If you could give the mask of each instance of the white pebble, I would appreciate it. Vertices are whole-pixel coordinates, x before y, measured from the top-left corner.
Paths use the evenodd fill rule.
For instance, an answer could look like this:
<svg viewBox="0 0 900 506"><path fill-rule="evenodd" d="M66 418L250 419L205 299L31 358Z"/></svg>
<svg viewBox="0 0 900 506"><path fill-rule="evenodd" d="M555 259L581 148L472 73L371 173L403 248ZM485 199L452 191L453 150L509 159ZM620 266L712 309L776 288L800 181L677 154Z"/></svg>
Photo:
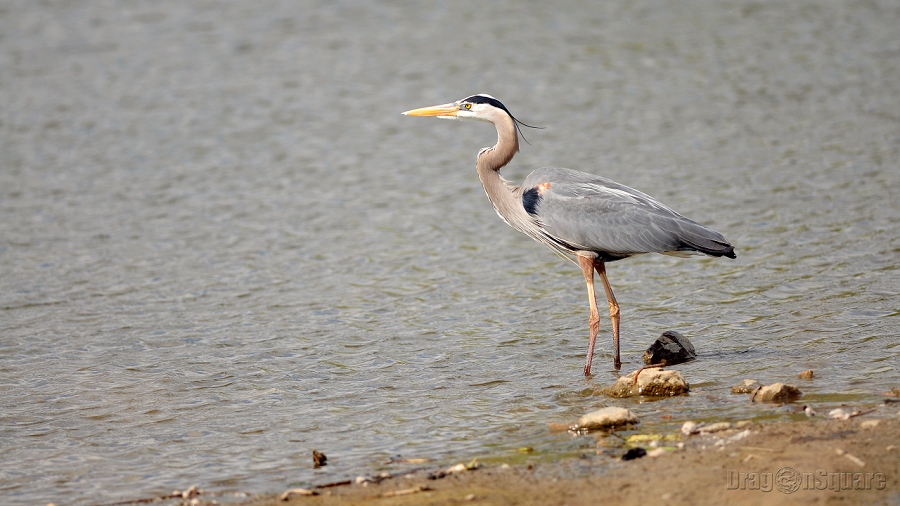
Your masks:
<svg viewBox="0 0 900 506"><path fill-rule="evenodd" d="M682 426L681 430L682 434L687 435L695 434L699 431L698 428L699 427L697 423L692 421L686 421Z"/></svg>
<svg viewBox="0 0 900 506"><path fill-rule="evenodd" d="M714 423L700 428L700 433L710 433L717 432L731 428L731 424L728 422L720 422Z"/></svg>

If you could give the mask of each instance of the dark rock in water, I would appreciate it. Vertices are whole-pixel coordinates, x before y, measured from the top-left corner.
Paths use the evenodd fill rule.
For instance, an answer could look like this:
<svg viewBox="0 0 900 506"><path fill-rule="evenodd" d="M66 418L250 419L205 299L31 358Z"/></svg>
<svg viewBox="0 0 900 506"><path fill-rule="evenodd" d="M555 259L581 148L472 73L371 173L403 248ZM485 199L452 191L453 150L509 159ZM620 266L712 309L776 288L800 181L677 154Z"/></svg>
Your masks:
<svg viewBox="0 0 900 506"><path fill-rule="evenodd" d="M634 460L643 457L648 453L643 448L637 447L638 448L633 448L629 450L623 455L622 460Z"/></svg>
<svg viewBox="0 0 900 506"><path fill-rule="evenodd" d="M690 341L679 333L674 331L666 331L648 348L642 358L644 362L650 365L660 364L671 365L687 362L696 358L695 349Z"/></svg>
<svg viewBox="0 0 900 506"><path fill-rule="evenodd" d="M312 451L314 466L316 468L327 465L327 458L325 454L315 450Z"/></svg>

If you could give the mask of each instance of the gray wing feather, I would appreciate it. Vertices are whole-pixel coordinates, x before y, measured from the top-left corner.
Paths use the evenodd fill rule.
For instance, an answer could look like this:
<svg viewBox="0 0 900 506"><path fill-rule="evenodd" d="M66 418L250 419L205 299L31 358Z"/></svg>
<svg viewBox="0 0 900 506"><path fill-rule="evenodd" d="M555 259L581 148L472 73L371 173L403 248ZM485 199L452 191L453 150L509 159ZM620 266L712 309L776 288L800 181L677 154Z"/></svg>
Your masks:
<svg viewBox="0 0 900 506"><path fill-rule="evenodd" d="M600 252L613 257L625 257L636 254L654 252L696 251L717 256L732 255L733 248L722 235L685 217L643 193L605 178L569 169L550 167L536 170L526 178L522 188L526 190L547 183L541 190L535 216L539 225L548 236L582 250Z"/></svg>

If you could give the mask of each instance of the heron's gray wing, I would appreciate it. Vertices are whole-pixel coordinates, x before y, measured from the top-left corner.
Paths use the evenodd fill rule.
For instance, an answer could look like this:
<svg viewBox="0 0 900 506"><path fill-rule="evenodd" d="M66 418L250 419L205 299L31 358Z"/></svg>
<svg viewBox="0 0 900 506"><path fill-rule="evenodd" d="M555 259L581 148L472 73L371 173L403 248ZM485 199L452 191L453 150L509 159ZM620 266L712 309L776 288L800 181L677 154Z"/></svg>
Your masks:
<svg viewBox="0 0 900 506"><path fill-rule="evenodd" d="M645 194L607 179L581 172L558 168L545 168L534 172L527 178L523 187L523 204L549 237L578 249L606 254L609 258L621 258L640 253L661 252L696 251L717 256L732 255L733 248L722 235L679 214Z"/></svg>

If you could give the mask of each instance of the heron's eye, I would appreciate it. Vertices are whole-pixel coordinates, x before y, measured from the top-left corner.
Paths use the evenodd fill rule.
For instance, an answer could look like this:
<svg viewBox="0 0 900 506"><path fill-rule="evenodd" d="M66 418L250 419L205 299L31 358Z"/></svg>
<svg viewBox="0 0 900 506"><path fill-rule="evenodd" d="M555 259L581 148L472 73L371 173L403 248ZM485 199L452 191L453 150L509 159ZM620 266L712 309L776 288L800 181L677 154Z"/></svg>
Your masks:
<svg viewBox="0 0 900 506"><path fill-rule="evenodd" d="M467 110L471 109L471 104L467 103L465 105L464 103L464 108Z"/></svg>

